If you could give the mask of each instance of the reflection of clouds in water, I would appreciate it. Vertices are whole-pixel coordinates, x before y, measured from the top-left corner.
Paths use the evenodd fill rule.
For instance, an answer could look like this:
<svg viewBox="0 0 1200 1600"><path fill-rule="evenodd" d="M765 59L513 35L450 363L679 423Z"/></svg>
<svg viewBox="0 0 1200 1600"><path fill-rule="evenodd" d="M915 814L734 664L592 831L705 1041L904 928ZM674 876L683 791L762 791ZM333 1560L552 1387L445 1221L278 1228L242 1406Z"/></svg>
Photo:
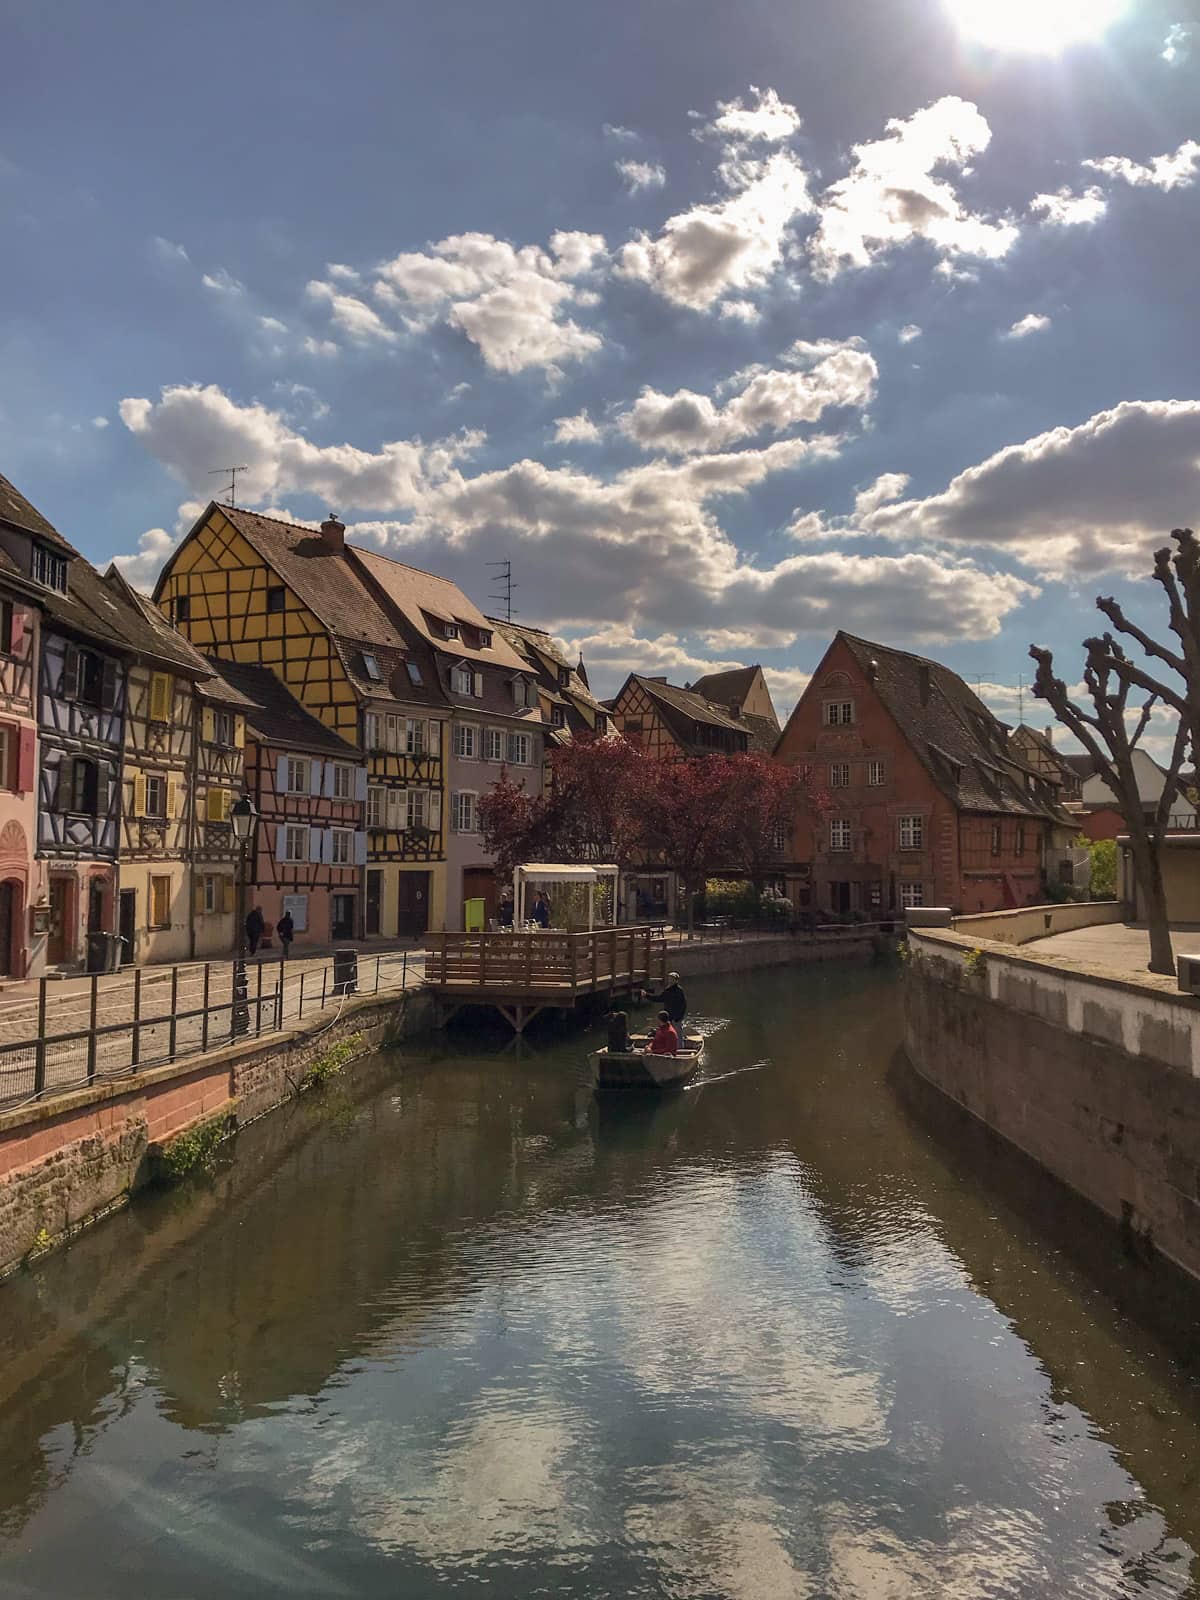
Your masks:
<svg viewBox="0 0 1200 1600"><path fill-rule="evenodd" d="M493 1390L479 1393L466 1416L437 1443L412 1430L380 1420L347 1430L312 1468L306 1490L315 1507L330 1509L348 1491L349 1519L357 1535L386 1552L405 1550L433 1564L458 1565L486 1558L515 1559L545 1550L563 1554L590 1544L588 1506L595 1494L592 1463L579 1456L587 1425L583 1418L531 1391Z"/></svg>
<svg viewBox="0 0 1200 1600"><path fill-rule="evenodd" d="M670 1467L642 1475L638 1485L641 1494L626 1509L624 1524L626 1536L658 1567L667 1593L676 1596L712 1597L715 1593L727 1600L805 1600L818 1594L811 1577L796 1565L785 1541L790 1518L776 1500L757 1490L752 1483L761 1458L747 1455L702 1468Z"/></svg>

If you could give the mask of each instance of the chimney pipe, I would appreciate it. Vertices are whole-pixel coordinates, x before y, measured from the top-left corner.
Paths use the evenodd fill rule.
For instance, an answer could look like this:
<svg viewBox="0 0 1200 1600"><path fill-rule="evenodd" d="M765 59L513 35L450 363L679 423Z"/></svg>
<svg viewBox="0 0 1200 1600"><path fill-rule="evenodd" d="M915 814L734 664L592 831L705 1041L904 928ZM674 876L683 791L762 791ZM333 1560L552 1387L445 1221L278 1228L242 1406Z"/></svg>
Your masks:
<svg viewBox="0 0 1200 1600"><path fill-rule="evenodd" d="M1048 744L1053 745L1053 724L1047 724L1045 731L1045 736Z"/></svg>
<svg viewBox="0 0 1200 1600"><path fill-rule="evenodd" d="M331 512L328 517L320 526L320 533L327 550L331 553L339 554L343 552L344 546L345 525Z"/></svg>

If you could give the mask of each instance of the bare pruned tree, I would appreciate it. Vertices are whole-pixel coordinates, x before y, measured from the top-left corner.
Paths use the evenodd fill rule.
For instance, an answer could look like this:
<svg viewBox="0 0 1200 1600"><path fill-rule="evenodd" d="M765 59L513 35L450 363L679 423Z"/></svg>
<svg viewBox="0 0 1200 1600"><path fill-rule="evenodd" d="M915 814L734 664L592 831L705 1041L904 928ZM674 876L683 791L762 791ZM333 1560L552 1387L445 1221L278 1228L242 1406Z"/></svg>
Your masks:
<svg viewBox="0 0 1200 1600"><path fill-rule="evenodd" d="M1125 819L1135 871L1142 894L1150 938L1150 971L1174 975L1175 969L1161 865L1162 840L1179 787L1179 772L1192 734L1186 716L1180 715L1160 796L1151 815L1146 814L1139 791L1134 756L1157 703L1176 704L1177 697L1165 695L1157 686L1142 683L1143 675L1111 634L1085 640L1086 662L1083 679L1092 704L1091 712L1072 701L1065 682L1054 674L1052 652L1032 645L1029 653L1038 664L1033 693L1047 702L1061 723L1077 738L1096 764L1097 773L1113 793ZM1130 705L1130 694L1136 688L1147 690L1141 705Z"/></svg>

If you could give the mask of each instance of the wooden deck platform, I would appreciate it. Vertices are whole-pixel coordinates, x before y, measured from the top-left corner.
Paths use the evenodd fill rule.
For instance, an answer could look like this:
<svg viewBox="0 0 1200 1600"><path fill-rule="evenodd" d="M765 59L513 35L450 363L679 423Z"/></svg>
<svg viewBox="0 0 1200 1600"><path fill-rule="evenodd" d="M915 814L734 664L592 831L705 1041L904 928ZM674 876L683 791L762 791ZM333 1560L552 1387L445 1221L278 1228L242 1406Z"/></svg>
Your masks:
<svg viewBox="0 0 1200 1600"><path fill-rule="evenodd" d="M552 930L534 933L495 932L430 934L426 940L426 984L437 996L440 1020L444 1022L462 1005L493 1005L519 1034L540 1011L549 1007L571 1010L579 998L595 994L628 994L638 987L663 987L668 963L665 937L651 928L630 926L575 933Z"/></svg>

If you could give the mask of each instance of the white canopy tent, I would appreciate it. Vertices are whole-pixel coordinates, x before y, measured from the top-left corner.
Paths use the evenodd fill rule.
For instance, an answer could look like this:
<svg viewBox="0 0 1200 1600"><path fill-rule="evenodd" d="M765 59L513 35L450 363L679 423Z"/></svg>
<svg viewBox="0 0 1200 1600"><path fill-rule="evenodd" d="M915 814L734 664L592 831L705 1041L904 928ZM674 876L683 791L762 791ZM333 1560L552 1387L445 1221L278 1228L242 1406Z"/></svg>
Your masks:
<svg viewBox="0 0 1200 1600"><path fill-rule="evenodd" d="M618 866L609 864L595 865L577 865L546 863L530 863L514 868L515 926L522 927L527 919L526 898L528 885L558 884L582 884L587 886L588 919L587 927L590 932L595 926L595 893L597 885L608 881L611 887L610 900L612 923L616 921Z"/></svg>

